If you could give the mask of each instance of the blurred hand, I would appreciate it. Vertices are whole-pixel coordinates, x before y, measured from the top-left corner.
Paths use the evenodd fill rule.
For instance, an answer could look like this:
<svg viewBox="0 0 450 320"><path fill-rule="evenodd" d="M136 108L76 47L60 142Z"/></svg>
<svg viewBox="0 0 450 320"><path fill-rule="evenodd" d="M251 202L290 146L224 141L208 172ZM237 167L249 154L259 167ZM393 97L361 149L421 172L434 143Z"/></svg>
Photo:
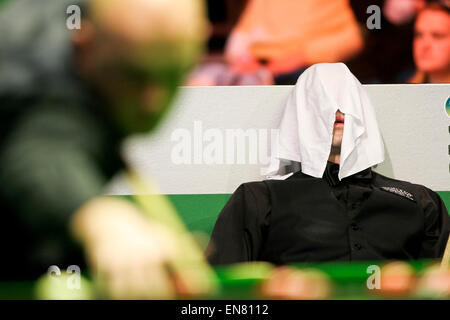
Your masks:
<svg viewBox="0 0 450 320"><path fill-rule="evenodd" d="M298 53L290 56L286 56L282 58L271 60L267 65L268 70L274 75L277 75L289 73L296 71L302 68L302 67L306 67L306 60L302 54Z"/></svg>
<svg viewBox="0 0 450 320"><path fill-rule="evenodd" d="M184 240L182 235L175 234L164 225L147 220L135 205L126 200L109 197L104 197L92 200L83 206L75 215L72 226L75 235L84 244L87 259L95 280L102 294L114 299L167 299L174 298L180 295L189 296L208 293L211 289L208 274L196 275L195 265L192 269L186 264L182 269L176 261L182 254Z"/></svg>
<svg viewBox="0 0 450 320"><path fill-rule="evenodd" d="M253 56L250 51L249 46L250 39L248 35L244 33L240 32L236 32L231 34L227 41L225 49L225 58L233 72L240 74L256 72L261 66L259 62Z"/></svg>
<svg viewBox="0 0 450 320"><path fill-rule="evenodd" d="M399 25L407 23L413 19L415 15L425 4L425 0L386 0L383 8L383 12L385 16L391 23L395 25Z"/></svg>
<svg viewBox="0 0 450 320"><path fill-rule="evenodd" d="M233 58L230 62L230 67L232 71L238 74L253 73L260 69L261 66L259 62L250 55L249 54L245 54L245 55L238 56Z"/></svg>

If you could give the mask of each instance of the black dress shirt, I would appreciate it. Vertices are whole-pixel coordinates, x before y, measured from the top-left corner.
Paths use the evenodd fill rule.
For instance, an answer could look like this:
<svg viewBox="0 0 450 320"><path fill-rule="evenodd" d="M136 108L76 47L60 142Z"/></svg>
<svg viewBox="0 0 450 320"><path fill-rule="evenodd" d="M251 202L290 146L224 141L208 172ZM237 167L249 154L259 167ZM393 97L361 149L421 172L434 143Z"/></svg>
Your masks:
<svg viewBox="0 0 450 320"><path fill-rule="evenodd" d="M437 193L423 186L389 178L372 171L370 168L339 181L337 175L339 169L338 165L329 162L322 178L311 177L299 171L287 179L245 183L236 190L219 215L206 253L209 261L213 264L224 264L257 260L281 264L299 262L370 260L406 260L441 257L448 239L450 226L449 217L444 204Z"/></svg>

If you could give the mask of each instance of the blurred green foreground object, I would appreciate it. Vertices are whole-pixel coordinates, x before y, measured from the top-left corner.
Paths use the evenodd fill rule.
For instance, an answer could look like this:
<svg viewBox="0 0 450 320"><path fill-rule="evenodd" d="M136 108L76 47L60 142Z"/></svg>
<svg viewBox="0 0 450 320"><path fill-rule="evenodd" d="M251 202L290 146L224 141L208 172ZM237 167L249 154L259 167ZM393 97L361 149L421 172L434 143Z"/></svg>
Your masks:
<svg viewBox="0 0 450 320"><path fill-rule="evenodd" d="M95 294L94 289L90 281L89 281L83 276L75 274L67 274L65 272L58 276L44 275L35 283L34 294L37 299L46 300L88 300L95 299Z"/></svg>
<svg viewBox="0 0 450 320"><path fill-rule="evenodd" d="M0 7L5 3L8 1L12 1L10 0L0 0Z"/></svg>
<svg viewBox="0 0 450 320"><path fill-rule="evenodd" d="M406 263L411 269L416 280L409 293L399 294L384 291L383 287L370 289L367 285L368 281L373 283L374 277L373 266L378 266L381 270L393 263L379 261L350 263L324 263L296 264L288 268L303 271L303 276L316 275L310 278L314 289L314 279L319 279L321 284L328 283L328 295L323 299L450 299L450 286L446 290L431 286L425 287L422 280L429 277L430 273L436 273L435 265L440 261L427 260ZM240 264L214 268L219 277L221 290L213 295L200 297L204 299L274 299L263 294L262 287L275 271L274 266L267 263L256 262L258 263ZM0 283L0 299L97 299L102 298L95 295L95 289L87 279L82 276L79 289L70 288L66 283L74 283L75 279L68 279L72 275L62 274L59 279L46 276L36 282L18 283ZM439 278L441 283L446 283L450 285L450 274L447 269L445 277ZM303 290L301 281L297 282L298 290ZM309 298L303 296L303 300Z"/></svg>

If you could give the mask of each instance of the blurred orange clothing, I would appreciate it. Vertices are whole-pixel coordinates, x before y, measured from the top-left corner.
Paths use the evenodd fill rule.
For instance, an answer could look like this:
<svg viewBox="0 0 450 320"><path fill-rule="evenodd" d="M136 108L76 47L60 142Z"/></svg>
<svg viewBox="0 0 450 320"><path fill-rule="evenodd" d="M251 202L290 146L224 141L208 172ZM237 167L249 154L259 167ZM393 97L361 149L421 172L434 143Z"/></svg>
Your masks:
<svg viewBox="0 0 450 320"><path fill-rule="evenodd" d="M225 53L227 59L231 64L241 55L246 54L257 60L265 60L276 65L285 65L289 69L304 67L315 63L344 61L360 52L363 46L363 38L348 0L249 0L247 6L230 36Z"/></svg>

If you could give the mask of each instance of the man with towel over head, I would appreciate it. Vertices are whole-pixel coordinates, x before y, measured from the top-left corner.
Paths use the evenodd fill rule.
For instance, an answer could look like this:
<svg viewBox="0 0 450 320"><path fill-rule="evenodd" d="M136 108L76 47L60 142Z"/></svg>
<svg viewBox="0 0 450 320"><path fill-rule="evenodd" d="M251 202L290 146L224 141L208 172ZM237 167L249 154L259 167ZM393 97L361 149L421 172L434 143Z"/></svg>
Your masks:
<svg viewBox="0 0 450 320"><path fill-rule="evenodd" d="M234 193L218 217L207 252L208 260L215 265L251 261L266 261L278 264L301 262L372 260L410 260L442 257L449 235L450 225L448 213L443 202L437 193L423 186L393 179L372 171L372 167L384 161L384 146L376 119L375 112L363 87L343 63L311 65L299 78L288 100L280 126L280 133L277 148L266 171L267 181L243 183Z"/></svg>

